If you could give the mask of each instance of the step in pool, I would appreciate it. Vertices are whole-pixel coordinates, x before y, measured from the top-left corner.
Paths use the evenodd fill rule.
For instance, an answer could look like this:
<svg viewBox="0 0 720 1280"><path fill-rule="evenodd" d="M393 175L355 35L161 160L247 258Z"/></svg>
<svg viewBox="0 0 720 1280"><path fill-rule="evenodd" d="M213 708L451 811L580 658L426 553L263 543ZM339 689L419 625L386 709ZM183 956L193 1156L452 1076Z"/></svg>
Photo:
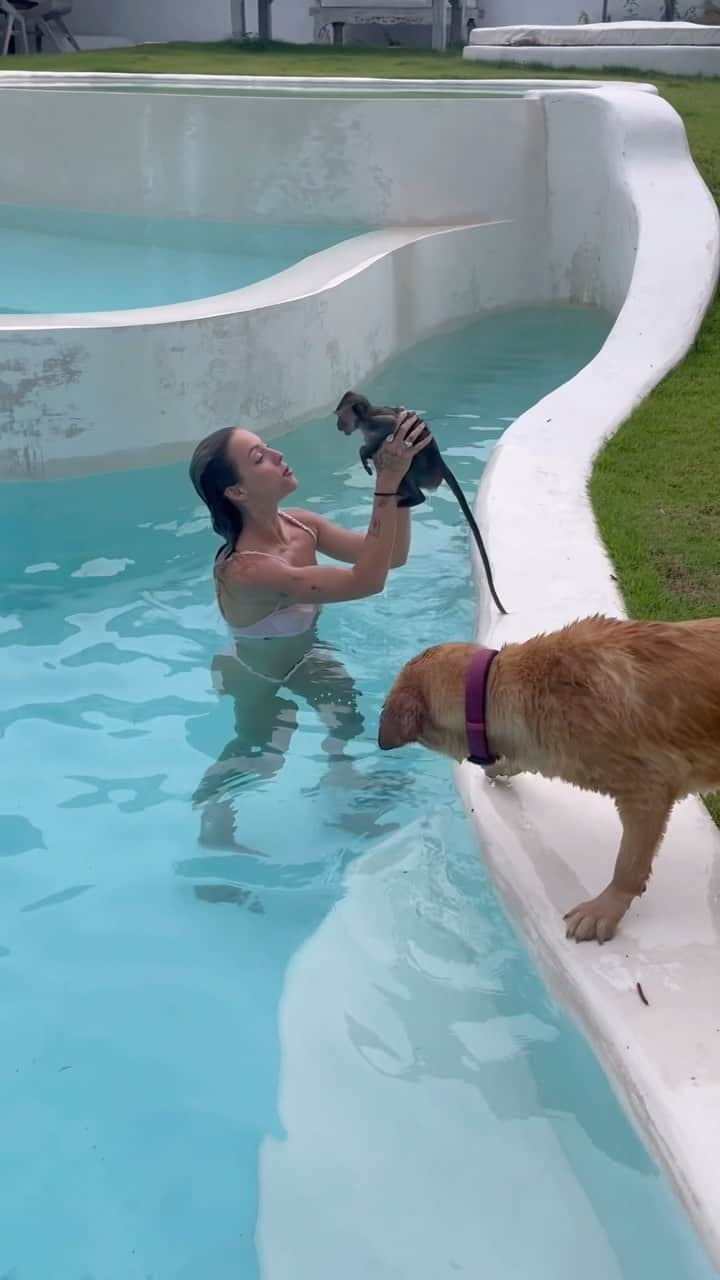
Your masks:
<svg viewBox="0 0 720 1280"><path fill-rule="evenodd" d="M152 307L208 297L242 288L273 275L311 255L370 229L354 226L231 223L194 219L131 216L0 204L0 315L96 312Z"/></svg>

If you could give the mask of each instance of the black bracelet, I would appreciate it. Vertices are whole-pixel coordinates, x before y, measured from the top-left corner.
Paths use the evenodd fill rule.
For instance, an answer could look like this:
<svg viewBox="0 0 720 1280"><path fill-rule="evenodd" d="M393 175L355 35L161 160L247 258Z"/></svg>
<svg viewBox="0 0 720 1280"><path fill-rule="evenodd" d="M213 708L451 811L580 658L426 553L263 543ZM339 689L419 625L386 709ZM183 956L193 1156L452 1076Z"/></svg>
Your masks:
<svg viewBox="0 0 720 1280"><path fill-rule="evenodd" d="M375 491L374 494L375 497L381 497L398 496L397 491L384 492Z"/></svg>

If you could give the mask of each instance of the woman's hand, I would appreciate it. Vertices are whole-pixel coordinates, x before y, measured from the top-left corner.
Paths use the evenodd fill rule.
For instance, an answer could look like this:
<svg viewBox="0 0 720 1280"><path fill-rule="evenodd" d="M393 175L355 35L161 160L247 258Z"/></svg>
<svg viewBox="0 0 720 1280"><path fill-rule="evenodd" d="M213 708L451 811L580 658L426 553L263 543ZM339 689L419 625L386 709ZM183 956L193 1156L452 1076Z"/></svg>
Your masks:
<svg viewBox="0 0 720 1280"><path fill-rule="evenodd" d="M381 489L395 491L408 471L414 457L431 443L433 437L427 427L426 423L415 414L407 410L403 410L398 417L394 430L386 439L376 457L376 469Z"/></svg>

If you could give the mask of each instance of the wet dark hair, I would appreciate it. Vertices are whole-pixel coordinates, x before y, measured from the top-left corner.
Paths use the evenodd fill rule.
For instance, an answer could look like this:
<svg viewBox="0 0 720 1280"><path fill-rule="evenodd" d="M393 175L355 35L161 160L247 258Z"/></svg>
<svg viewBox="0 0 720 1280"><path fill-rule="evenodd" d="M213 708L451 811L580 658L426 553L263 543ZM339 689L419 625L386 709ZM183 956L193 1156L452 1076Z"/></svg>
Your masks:
<svg viewBox="0 0 720 1280"><path fill-rule="evenodd" d="M213 529L224 541L225 554L231 554L243 529L243 513L225 495L225 490L238 482L239 477L233 464L228 457L228 447L235 428L230 427L218 430L204 438L196 447L189 466L189 475L196 491L209 509Z"/></svg>

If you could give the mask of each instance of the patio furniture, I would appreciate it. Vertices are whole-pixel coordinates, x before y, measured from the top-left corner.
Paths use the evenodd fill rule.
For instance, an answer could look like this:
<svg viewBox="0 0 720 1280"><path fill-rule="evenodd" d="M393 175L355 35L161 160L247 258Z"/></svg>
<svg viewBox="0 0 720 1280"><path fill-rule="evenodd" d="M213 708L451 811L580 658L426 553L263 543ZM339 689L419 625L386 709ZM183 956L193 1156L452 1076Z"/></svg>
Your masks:
<svg viewBox="0 0 720 1280"><path fill-rule="evenodd" d="M29 27L35 27L55 48L59 52L67 51L68 47L75 51L79 51L79 46L64 19L72 12L72 0L36 0L32 9L28 12L26 21ZM18 0L12 0L13 4Z"/></svg>
<svg viewBox="0 0 720 1280"><path fill-rule="evenodd" d="M358 25L363 27L376 25L387 30L388 36L394 26L423 26L433 29L433 47L445 47L446 33L450 28L451 5L433 4L433 0L320 0L309 9L314 21L313 39L317 42L330 36L334 44L343 44L346 26ZM461 0L457 6L458 30L466 33L478 19L478 0Z"/></svg>
<svg viewBox="0 0 720 1280"><path fill-rule="evenodd" d="M7 56L10 47L11 41L19 39L23 52L28 53L29 49L26 24L22 13L8 0L0 0L0 31L4 26L2 45L0 52L0 56Z"/></svg>
<svg viewBox="0 0 720 1280"><path fill-rule="evenodd" d="M65 18L72 10L72 0L0 0L0 23L4 19L5 28L2 46L2 56L7 56L13 36L17 45L18 39L24 53L30 52L29 33L34 47L39 50L43 37L47 39L59 53L70 49L78 51L80 47L65 22Z"/></svg>

